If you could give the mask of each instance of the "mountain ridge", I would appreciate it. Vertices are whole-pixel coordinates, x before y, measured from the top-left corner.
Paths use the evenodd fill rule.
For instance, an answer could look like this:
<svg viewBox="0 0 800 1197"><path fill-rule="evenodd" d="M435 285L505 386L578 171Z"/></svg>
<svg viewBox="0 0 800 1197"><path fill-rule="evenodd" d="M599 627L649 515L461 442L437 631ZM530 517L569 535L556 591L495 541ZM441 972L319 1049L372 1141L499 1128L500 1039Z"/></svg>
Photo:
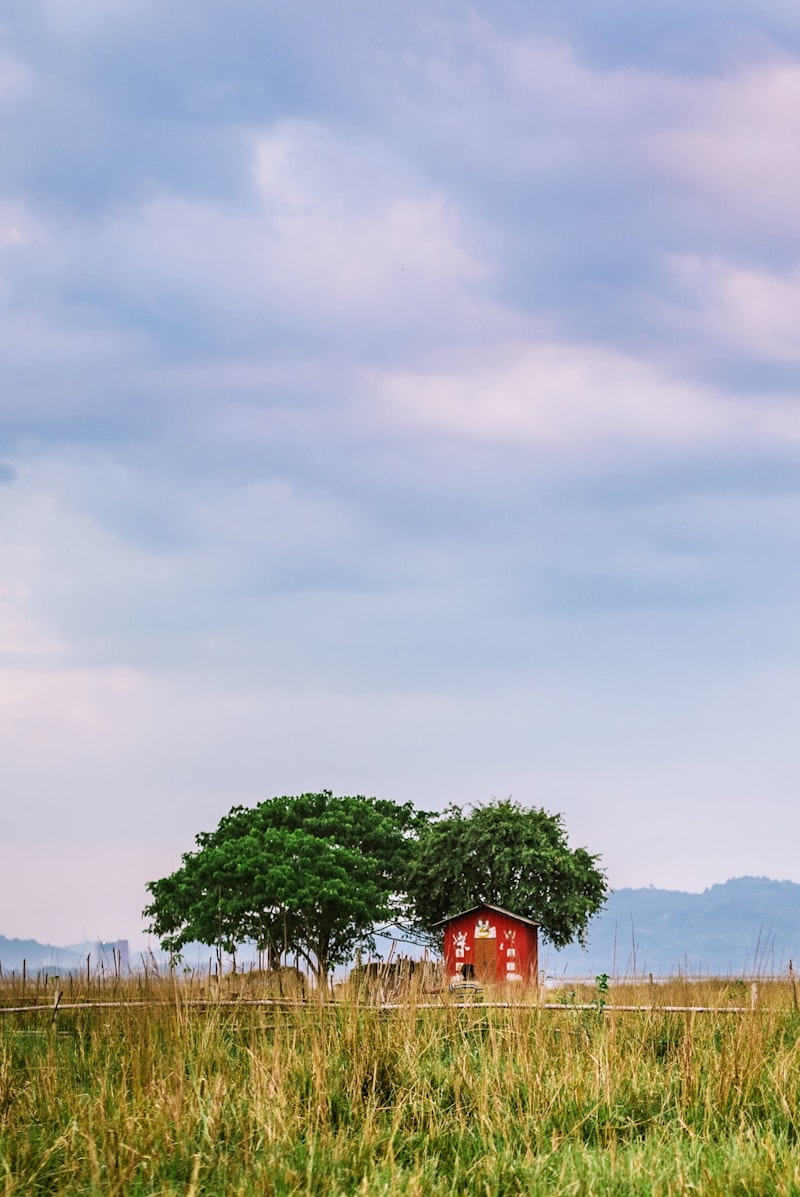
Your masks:
<svg viewBox="0 0 800 1197"><path fill-rule="evenodd" d="M757 876L742 876L711 885L699 893L649 887L620 889L611 893L603 911L591 921L586 951L574 945L557 953L543 944L541 960L550 975L585 975L600 971L615 975L650 973L669 976L677 972L696 974L776 974L787 970L789 960L800 960L800 883Z"/></svg>

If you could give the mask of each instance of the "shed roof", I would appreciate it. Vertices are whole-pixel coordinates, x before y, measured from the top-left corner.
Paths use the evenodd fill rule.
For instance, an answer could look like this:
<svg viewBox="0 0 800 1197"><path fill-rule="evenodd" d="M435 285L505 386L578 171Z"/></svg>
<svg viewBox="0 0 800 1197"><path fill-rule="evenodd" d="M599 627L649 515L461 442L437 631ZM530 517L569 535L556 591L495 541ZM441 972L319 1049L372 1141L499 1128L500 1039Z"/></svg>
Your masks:
<svg viewBox="0 0 800 1197"><path fill-rule="evenodd" d="M456 914L447 917L433 924L434 927L442 926L455 920L474 913L484 910L489 910L520 922L532 927L539 927L538 923L526 917L507 910L498 906L486 903L482 903Z"/></svg>

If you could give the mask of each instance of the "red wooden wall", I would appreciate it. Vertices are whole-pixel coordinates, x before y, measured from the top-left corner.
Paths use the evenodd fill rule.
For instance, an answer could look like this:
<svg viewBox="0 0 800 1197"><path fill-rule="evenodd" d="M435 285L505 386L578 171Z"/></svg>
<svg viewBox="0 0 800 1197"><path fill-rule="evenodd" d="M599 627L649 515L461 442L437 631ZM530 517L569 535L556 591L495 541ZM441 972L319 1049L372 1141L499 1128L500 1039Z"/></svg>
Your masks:
<svg viewBox="0 0 800 1197"><path fill-rule="evenodd" d="M490 983L509 981L513 982L536 983L538 979L538 928L507 914L488 907L481 908L456 916L445 923L444 958L449 981L465 978Z"/></svg>

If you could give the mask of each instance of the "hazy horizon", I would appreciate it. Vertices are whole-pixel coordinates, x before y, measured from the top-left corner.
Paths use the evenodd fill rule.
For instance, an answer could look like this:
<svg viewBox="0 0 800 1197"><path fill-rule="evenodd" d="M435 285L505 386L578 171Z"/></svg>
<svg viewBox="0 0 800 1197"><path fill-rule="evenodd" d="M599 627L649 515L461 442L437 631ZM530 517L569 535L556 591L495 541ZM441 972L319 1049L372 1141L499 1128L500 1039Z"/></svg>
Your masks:
<svg viewBox="0 0 800 1197"><path fill-rule="evenodd" d="M8 0L0 17L0 775L0 930L53 943L140 932L146 882L167 874L232 805L322 788L412 801L428 810L507 797L563 813L571 844L601 855L613 888L647 885L697 891L744 872L800 880L795 696L800 685L800 489L800 138L800 10L774 0L642 8L513 0L305 3L120 0Z"/></svg>
<svg viewBox="0 0 800 1197"><path fill-rule="evenodd" d="M748 875L743 875L715 882L701 890L676 889L669 887L657 887L651 884L639 887L624 887L610 890L606 903L601 911L593 917L590 923L590 948L594 928L607 912L612 898L618 898L627 893L642 895L658 894L697 897L709 894L712 890L730 886L737 883L765 883L770 886L790 885L798 887L798 898L800 902L800 883L785 879ZM159 948L157 936L141 932L134 936L128 935L124 927L115 929L114 934L100 935L85 935L71 943L44 941L30 935L9 936L0 925L0 941L13 942L35 942L40 946L58 951L84 947L88 944L109 944L121 939L127 939L131 955ZM569 958L578 947L577 941L568 949L557 951L548 945L544 945L551 956L558 958Z"/></svg>

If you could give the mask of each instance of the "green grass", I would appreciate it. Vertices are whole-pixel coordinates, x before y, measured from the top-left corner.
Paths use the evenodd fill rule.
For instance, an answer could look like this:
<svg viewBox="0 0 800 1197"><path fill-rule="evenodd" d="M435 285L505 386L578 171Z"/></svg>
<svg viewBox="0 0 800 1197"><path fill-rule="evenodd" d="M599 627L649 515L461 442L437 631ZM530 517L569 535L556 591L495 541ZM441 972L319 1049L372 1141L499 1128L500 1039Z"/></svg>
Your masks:
<svg viewBox="0 0 800 1197"><path fill-rule="evenodd" d="M52 1194L111 1195L389 1194L572 1195L800 1195L800 1023L788 985L760 985L757 1013L676 1014L663 1011L665 1004L738 1005L744 988L728 984L611 990L606 1001L640 999L653 1008L638 1014L575 1010L570 1003L591 993L566 994L563 1010L456 1008L442 999L442 1008L383 1011L346 996L334 1007L265 1008L187 1007L183 1001L197 986L151 981L147 991L171 1004L148 1010L64 1011L54 1032L46 1015L5 1015L0 1021L0 1192L6 1197ZM141 996L139 983L117 983L117 996ZM5 1005L20 1001L19 987L0 991Z"/></svg>

